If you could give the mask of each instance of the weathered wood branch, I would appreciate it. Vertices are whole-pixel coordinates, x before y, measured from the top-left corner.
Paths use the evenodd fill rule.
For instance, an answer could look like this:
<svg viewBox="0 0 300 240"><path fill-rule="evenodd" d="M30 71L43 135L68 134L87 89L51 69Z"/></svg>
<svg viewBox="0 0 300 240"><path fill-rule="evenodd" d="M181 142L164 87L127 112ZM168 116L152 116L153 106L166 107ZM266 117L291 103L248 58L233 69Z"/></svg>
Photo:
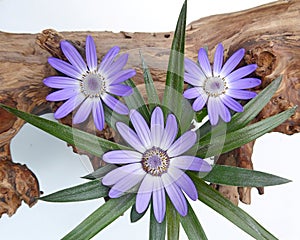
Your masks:
<svg viewBox="0 0 300 240"><path fill-rule="evenodd" d="M300 26L299 22L300 12L300 1L295 0L291 1L280 1L240 12L213 16L200 19L188 25L186 35L186 56L196 59L199 47L208 46L210 55L214 52L218 43L222 42L228 55L242 47L246 49L246 54L243 64L255 63L259 66L255 74L262 79L262 86L255 90L259 91L266 86L279 75L283 75L283 82L273 98L257 117L256 121L271 116L295 105L299 105L300 73ZM141 50L151 70L157 88L160 92L163 88L169 51L174 32L160 33L66 32L58 33L53 30L46 30L39 34L15 34L0 32L0 102L34 114L41 114L52 111L58 106L45 100L46 95L52 90L43 85L42 81L45 77L56 74L47 62L47 58L52 55L57 57L64 58L59 48L59 40L66 39L71 41L79 48L83 47L86 35L89 34L93 36L97 46L98 56L102 56L114 45L120 46L121 50L130 53L129 65L137 70L137 75L133 78L139 88L144 91L140 65L139 50ZM13 214L20 205L16 203L25 200L31 206L39 195L37 179L33 185L32 180L36 179L32 172L30 178L20 178L16 175L11 176L11 162L7 163L11 158L9 148L11 140L21 128L24 122L0 108L0 214L4 213ZM232 165L252 169L251 157L254 143L250 143L220 157L219 163ZM238 199L246 203L250 203L250 189L244 188L218 186L227 197L238 203ZM274 130L286 134L293 134L300 131L300 113L299 108L293 116ZM27 197L17 188L15 182L23 182L28 187ZM7 200L7 180L10 184L9 190L15 197L11 200ZM106 132L103 136L109 138L111 134ZM99 160L94 159L94 165L98 164ZM22 170L29 174L26 166ZM27 184L26 179L30 179L31 183ZM259 189L259 193L263 193L263 189ZM62 120L67 123L68 119ZM16 201L12 203L8 201Z"/></svg>

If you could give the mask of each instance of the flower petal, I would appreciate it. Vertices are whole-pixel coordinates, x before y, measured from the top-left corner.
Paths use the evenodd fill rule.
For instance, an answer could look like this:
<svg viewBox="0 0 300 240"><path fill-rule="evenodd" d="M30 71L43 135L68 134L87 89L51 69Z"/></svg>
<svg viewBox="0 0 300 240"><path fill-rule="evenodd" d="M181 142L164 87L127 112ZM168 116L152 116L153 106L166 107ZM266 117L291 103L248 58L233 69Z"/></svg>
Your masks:
<svg viewBox="0 0 300 240"><path fill-rule="evenodd" d="M149 204L151 198L153 187L153 182L154 184L153 178L156 178L149 174L146 174L146 175L141 184L138 191L136 198L136 210L139 214L140 213L144 212L147 208Z"/></svg>
<svg viewBox="0 0 300 240"><path fill-rule="evenodd" d="M244 90L232 89L228 89L227 93L225 93L233 98L245 100L254 98L257 94L254 92Z"/></svg>
<svg viewBox="0 0 300 240"><path fill-rule="evenodd" d="M216 107L218 108L218 112L220 116L224 121L225 122L229 122L231 119L231 115L228 109L223 103L220 99L219 97L217 98L216 99Z"/></svg>
<svg viewBox="0 0 300 240"><path fill-rule="evenodd" d="M203 83L206 78L205 75L202 79L197 77L196 75L193 75L189 73L185 72L184 75L184 81L193 86L194 86L198 87L203 85Z"/></svg>
<svg viewBox="0 0 300 240"><path fill-rule="evenodd" d="M246 66L245 66L238 69L233 72L226 77L226 81L227 79L228 83L231 83L235 81L239 80L245 76L249 75L251 73L256 70L257 66L256 64L251 64Z"/></svg>
<svg viewBox="0 0 300 240"><path fill-rule="evenodd" d="M109 78L118 72L122 70L125 66L128 60L128 56L130 55L126 54L122 54L116 61L112 63L111 67L106 71L107 78Z"/></svg>
<svg viewBox="0 0 300 240"><path fill-rule="evenodd" d="M256 78L245 78L232 82L228 83L228 87L232 89L247 89L255 87L261 84L261 80Z"/></svg>
<svg viewBox="0 0 300 240"><path fill-rule="evenodd" d="M105 120L104 111L101 99L96 99L98 100L94 100L94 105L92 109L92 112L95 125L98 130L102 131L104 128Z"/></svg>
<svg viewBox="0 0 300 240"><path fill-rule="evenodd" d="M43 81L44 84L49 87L54 88L60 89L65 88L71 88L77 86L79 87L80 83L81 82L73 78L60 76L50 76L52 77L45 78Z"/></svg>
<svg viewBox="0 0 300 240"><path fill-rule="evenodd" d="M167 151L168 156L171 157L175 157L180 155L188 150L195 144L197 137L196 133L193 131L187 131L173 143Z"/></svg>
<svg viewBox="0 0 300 240"><path fill-rule="evenodd" d="M67 41L62 41L60 44L62 50L64 54L72 65L81 73L86 73L84 72L88 71L86 64L83 59L82 57L74 46Z"/></svg>
<svg viewBox="0 0 300 240"><path fill-rule="evenodd" d="M79 89L75 86L76 87L63 88L65 89L59 90L49 94L46 98L46 100L51 101L60 101L65 100L77 95L79 93Z"/></svg>
<svg viewBox="0 0 300 240"><path fill-rule="evenodd" d="M86 39L86 58L88 67L90 71L95 71L97 68L97 58L96 47L93 39L89 34Z"/></svg>
<svg viewBox="0 0 300 240"><path fill-rule="evenodd" d="M122 194L127 192L133 187L139 183L144 177L146 173L141 169L131 173L126 176L121 180L114 185L109 192L109 197L113 198L117 198L121 196Z"/></svg>
<svg viewBox="0 0 300 240"><path fill-rule="evenodd" d="M202 110L206 103L208 98L208 96L201 88L202 94L199 95L199 97L197 97L192 106L193 110L197 112L198 111Z"/></svg>
<svg viewBox="0 0 300 240"><path fill-rule="evenodd" d="M167 150L171 145L173 143L178 132L178 127L176 119L174 115L173 114L169 114L166 121L166 125L163 133L160 145L160 148L163 150Z"/></svg>
<svg viewBox="0 0 300 240"><path fill-rule="evenodd" d="M58 119L62 118L66 116L70 113L76 108L83 102L85 97L84 96L83 94L77 94L69 99L57 109L58 110L54 113L54 117L57 119Z"/></svg>
<svg viewBox="0 0 300 240"><path fill-rule="evenodd" d="M90 98L86 98L86 99L81 105L77 111L73 118L73 122L74 124L78 124L83 122L87 119L91 112L93 106L93 102Z"/></svg>
<svg viewBox="0 0 300 240"><path fill-rule="evenodd" d="M142 116L139 112L135 110L131 110L130 113L130 118L133 126L141 142L146 149L152 147L151 140L151 133L149 129L148 125Z"/></svg>
<svg viewBox="0 0 300 240"><path fill-rule="evenodd" d="M121 135L124 140L132 147L138 151L142 153L144 153L147 149L144 147L136 133L124 123L120 122L117 122L116 125L118 131Z"/></svg>
<svg viewBox="0 0 300 240"><path fill-rule="evenodd" d="M179 156L171 159L170 164L170 168L171 166L174 167L179 168L183 170L199 171L203 172L207 172L211 170L211 166L204 160L200 158L193 156Z"/></svg>
<svg viewBox="0 0 300 240"><path fill-rule="evenodd" d="M102 98L106 105L114 111L120 114L127 115L129 111L126 105L112 96L106 93L105 92L102 96Z"/></svg>
<svg viewBox="0 0 300 240"><path fill-rule="evenodd" d="M109 70L112 63L113 63L114 59L117 55L119 53L120 49L118 46L115 46L111 48L103 58L99 66L98 71L104 73Z"/></svg>
<svg viewBox="0 0 300 240"><path fill-rule="evenodd" d="M170 176L169 174L163 174L161 178L163 182L163 184L166 190L169 197L175 208L181 216L186 216L188 209L186 200L181 190Z"/></svg>
<svg viewBox="0 0 300 240"><path fill-rule="evenodd" d="M185 70L188 74L188 76L190 76L196 79L202 80L206 78L205 74L204 74L199 65L198 65L193 61L187 58L185 58L184 61L185 66Z"/></svg>
<svg viewBox="0 0 300 240"><path fill-rule="evenodd" d="M120 96L128 96L132 94L133 92L132 88L129 86L128 86L121 84L116 84L112 85L109 85L107 88L107 92L108 92L115 95Z"/></svg>
<svg viewBox="0 0 300 240"><path fill-rule="evenodd" d="M159 223L163 222L165 216L166 208L165 190L164 190L162 182L160 177L156 177L158 178L154 178L153 189L152 201L154 214L156 219Z"/></svg>
<svg viewBox="0 0 300 240"><path fill-rule="evenodd" d="M178 186L193 200L197 200L198 196L197 190L192 180L181 170L177 168L170 168L168 172L170 175L175 181Z"/></svg>
<svg viewBox="0 0 300 240"><path fill-rule="evenodd" d="M113 84L117 84L125 81L132 77L136 74L136 71L132 69L124 69L126 70L122 70L116 73L115 74L108 78L107 79L109 85Z"/></svg>
<svg viewBox="0 0 300 240"><path fill-rule="evenodd" d="M76 79L80 79L82 77L82 73L75 68L75 67L68 63L60 59L52 57L49 57L48 59L48 63L54 68L60 72L63 73L68 76L72 77Z"/></svg>
<svg viewBox="0 0 300 240"><path fill-rule="evenodd" d="M219 114L218 109L215 98L213 97L209 97L208 100L207 105L207 109L209 118L211 125L216 125L218 122L219 118Z"/></svg>
<svg viewBox="0 0 300 240"><path fill-rule="evenodd" d="M222 69L220 73L220 77L222 78L227 76L239 63L243 58L245 53L245 50L242 48L237 51L227 60Z"/></svg>
<svg viewBox="0 0 300 240"><path fill-rule="evenodd" d="M142 169L142 167L140 163L133 163L135 164L130 164L123 166L117 168L113 170L106 174L102 180L102 184L108 186L114 185L115 184L120 181L125 177L132 174L134 172Z"/></svg>
<svg viewBox="0 0 300 240"><path fill-rule="evenodd" d="M201 92L201 88L199 87L192 87L194 88L190 88L184 91L183 96L187 99L193 99L199 97L200 93L201 94L200 90Z"/></svg>
<svg viewBox="0 0 300 240"><path fill-rule="evenodd" d="M219 76L222 66L223 62L223 55L224 49L222 44L220 44L222 43L218 44L214 57L213 71L213 75L216 77Z"/></svg>
<svg viewBox="0 0 300 240"><path fill-rule="evenodd" d="M212 71L211 67L207 54L206 50L204 48L200 48L199 52L198 53L198 60L200 65L206 76L207 77L211 77L212 75Z"/></svg>
<svg viewBox="0 0 300 240"><path fill-rule="evenodd" d="M158 147L160 146L160 144L162 137L164 129L164 118L163 113L160 107L156 107L152 113L151 118L151 133L152 145Z"/></svg>
<svg viewBox="0 0 300 240"><path fill-rule="evenodd" d="M115 150L105 153L102 158L105 162L115 164L124 164L140 162L142 158L142 154L138 152L134 151L126 150Z"/></svg>
<svg viewBox="0 0 300 240"><path fill-rule="evenodd" d="M238 102L229 96L227 96L226 94L224 95L220 98L223 103L224 104L229 108L237 112L242 112L243 110L243 106Z"/></svg>

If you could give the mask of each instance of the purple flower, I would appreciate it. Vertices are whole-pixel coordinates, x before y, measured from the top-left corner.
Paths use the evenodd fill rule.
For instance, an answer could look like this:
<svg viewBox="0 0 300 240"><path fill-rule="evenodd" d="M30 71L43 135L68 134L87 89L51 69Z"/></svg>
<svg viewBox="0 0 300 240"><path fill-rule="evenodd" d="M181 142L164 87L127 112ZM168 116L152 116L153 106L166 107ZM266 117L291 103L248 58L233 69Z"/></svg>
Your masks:
<svg viewBox="0 0 300 240"><path fill-rule="evenodd" d="M78 107L77 111L73 118L73 123L76 124L84 122L92 111L95 125L99 130L103 130L105 120L102 100L109 108L120 114L128 114L129 111L126 105L116 99L113 95L120 96L129 96L132 92L132 88L121 83L137 74L134 69L123 69L128 59L128 54L123 54L116 61L115 59L120 49L116 46L110 49L98 67L95 43L91 36L87 36L86 41L86 63L73 45L66 41L61 41L61 48L64 54L70 63L51 57L47 60L53 68L68 76L52 76L44 79L44 84L50 87L60 89L48 95L46 99L50 101L57 101L68 100L58 108L54 115L56 119L63 118Z"/></svg>
<svg viewBox="0 0 300 240"><path fill-rule="evenodd" d="M150 128L138 111L134 110L130 110L130 118L135 131L122 122L118 122L116 126L121 135L134 150L116 150L108 152L103 155L103 160L108 163L125 165L111 171L103 178L102 183L112 187L109 193L109 197L114 198L120 197L124 192L131 191L133 187L138 187L136 199L136 212L141 213L147 209L152 195L152 205L154 210L154 214L159 224L163 221L166 209L166 191L176 210L184 217L188 210L185 196L182 191L184 191L192 200L196 200L198 197L197 191L192 180L183 172L186 170L207 172L211 170L211 166L206 162L200 158L186 155L182 155L194 145L196 141L196 133L192 131L185 132L182 136L175 140L178 132L178 128L175 116L171 114L168 115L165 126L163 114L161 108L156 107L153 112L151 118L151 124Z"/></svg>
<svg viewBox="0 0 300 240"><path fill-rule="evenodd" d="M185 98L190 99L196 98L192 106L195 111L200 111L207 103L207 108L210 121L212 125L217 125L220 116L225 122L229 122L232 119L228 108L229 108L237 112L242 112L243 108L241 104L234 99L239 99L243 100L250 99L256 96L255 92L243 90L258 86L261 82L261 80L254 78L243 78L253 72L257 67L256 63L245 66L233 71L242 59L246 50L240 49L231 56L223 66L223 53L224 49L221 43L217 47L214 58L213 68L212 69L205 49L201 48L198 54L198 59L199 65L189 59L185 59L185 70L184 81L193 86L193 87L186 90L183 94Z"/></svg>

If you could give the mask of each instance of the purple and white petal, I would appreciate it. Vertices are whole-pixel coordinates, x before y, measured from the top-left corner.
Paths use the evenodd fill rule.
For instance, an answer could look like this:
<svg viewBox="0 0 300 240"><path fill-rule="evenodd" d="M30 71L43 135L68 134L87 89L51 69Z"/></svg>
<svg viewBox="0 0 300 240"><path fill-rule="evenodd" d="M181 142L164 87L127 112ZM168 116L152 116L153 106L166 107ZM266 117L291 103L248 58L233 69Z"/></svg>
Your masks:
<svg viewBox="0 0 300 240"><path fill-rule="evenodd" d="M106 105L114 111L120 114L127 115L129 112L128 107L123 103L112 96L106 93L105 92L102 96L102 98Z"/></svg>
<svg viewBox="0 0 300 240"><path fill-rule="evenodd" d="M222 102L220 99L221 98L216 98L215 101L216 106L218 109L219 116L223 119L224 122L229 122L231 119L231 115L228 109Z"/></svg>
<svg viewBox="0 0 300 240"><path fill-rule="evenodd" d="M212 71L211 67L207 54L206 50L203 48L201 48L198 53L198 60L200 65L206 76L207 77L211 77L212 75Z"/></svg>
<svg viewBox="0 0 300 240"><path fill-rule="evenodd" d="M105 162L115 164L126 164L140 162L142 159L142 154L138 152L134 151L126 150L115 150L105 153L102 158Z"/></svg>
<svg viewBox="0 0 300 240"><path fill-rule="evenodd" d="M216 103L216 98L212 97L209 97L208 100L207 105L207 109L209 118L211 125L216 125L218 123L219 117L218 107Z"/></svg>
<svg viewBox="0 0 300 240"><path fill-rule="evenodd" d="M78 124L83 122L87 119L90 114L92 110L93 105L93 101L89 98L86 98L85 100L80 106L75 114L73 118L73 124Z"/></svg>
<svg viewBox="0 0 300 240"><path fill-rule="evenodd" d="M190 149L195 143L197 138L197 134L193 131L187 131L182 135L171 145L167 151L168 156L171 157L175 157L180 155Z"/></svg>
<svg viewBox="0 0 300 240"><path fill-rule="evenodd" d="M137 170L129 175L125 176L122 180L118 182L113 186L109 192L109 197L112 198L116 198L120 197L123 193L125 193L129 191L141 181L144 177L145 176L145 172L142 170Z"/></svg>
<svg viewBox="0 0 300 240"><path fill-rule="evenodd" d="M194 111L197 111L195 112L202 110L206 103L208 98L208 96L202 89L202 94L201 94L197 97L193 103L192 107Z"/></svg>
<svg viewBox="0 0 300 240"><path fill-rule="evenodd" d="M249 91L245 90L233 89L227 89L229 90L225 93L228 95L232 97L233 98L239 99L246 100L254 98L257 94L254 92Z"/></svg>
<svg viewBox="0 0 300 240"><path fill-rule="evenodd" d="M146 174L146 175L142 181L137 193L136 200L136 210L139 214L140 213L144 212L147 208L151 199L152 192L153 188L153 182L154 184L153 177L153 176L149 174Z"/></svg>
<svg viewBox="0 0 300 240"><path fill-rule="evenodd" d="M104 128L105 120L104 111L101 99L100 98L96 100L94 100L94 105L92 109L92 112L95 125L98 130L102 131Z"/></svg>
<svg viewBox="0 0 300 240"><path fill-rule="evenodd" d="M64 54L72 65L82 74L88 71L86 64L83 59L82 57L74 46L67 41L62 41L61 44L60 42L61 48Z"/></svg>
<svg viewBox="0 0 300 240"><path fill-rule="evenodd" d="M136 74L136 71L132 69L124 69L126 70L122 70L116 73L115 74L108 78L107 79L109 85L113 84L117 84L125 81L132 77Z"/></svg>
<svg viewBox="0 0 300 240"><path fill-rule="evenodd" d="M121 135L124 140L132 147L138 151L142 153L146 151L147 149L144 147L136 133L124 123L120 122L117 122L116 125L118 131Z"/></svg>
<svg viewBox="0 0 300 240"><path fill-rule="evenodd" d="M127 54L122 54L118 59L113 62L111 66L106 72L107 79L111 77L118 72L122 70L125 66L128 60L128 56L130 55Z"/></svg>
<svg viewBox="0 0 300 240"><path fill-rule="evenodd" d="M202 79L198 77L195 75L185 72L184 75L184 81L189 84L193 86L202 86L206 77L204 75L204 78Z"/></svg>
<svg viewBox="0 0 300 240"><path fill-rule="evenodd" d="M185 69L186 73L188 73L188 76L192 76L196 79L203 80L207 77L205 75L198 64L197 66L197 64L191 60L187 58L184 59Z"/></svg>
<svg viewBox="0 0 300 240"><path fill-rule="evenodd" d="M50 76L52 77L45 78L43 81L44 84L49 87L54 88L60 89L65 88L80 87L80 81L73 78L60 76Z"/></svg>
<svg viewBox="0 0 300 240"><path fill-rule="evenodd" d="M166 205L165 190L162 183L161 178L157 177L159 178L154 178L153 188L152 201L154 214L156 219L159 223L163 222L165 215L166 209Z"/></svg>
<svg viewBox="0 0 300 240"><path fill-rule="evenodd" d="M173 179L174 179L176 184L193 200L197 200L198 196L197 190L193 182L182 170L175 168L170 168L168 172Z"/></svg>
<svg viewBox="0 0 300 240"><path fill-rule="evenodd" d="M203 172L207 172L211 170L211 167L207 162L200 158L192 156L179 156L171 159L170 164L170 168L173 167L175 167L184 170L199 171Z"/></svg>
<svg viewBox="0 0 300 240"><path fill-rule="evenodd" d="M132 174L137 171L142 170L142 167L140 163L136 163L132 164L129 164L115 169L106 174L102 180L102 184L108 186L114 185L115 184L123 179L127 176Z"/></svg>
<svg viewBox="0 0 300 240"><path fill-rule="evenodd" d="M86 58L88 67L90 71L96 71L97 69L97 56L96 47L94 41L92 37L88 35L86 39Z"/></svg>
<svg viewBox="0 0 300 240"><path fill-rule="evenodd" d="M223 62L223 55L224 49L222 44L220 44L222 43L218 44L214 57L213 72L213 76L217 77L220 74Z"/></svg>
<svg viewBox="0 0 300 240"><path fill-rule="evenodd" d="M256 78L244 78L233 82L229 82L228 85L229 88L234 89L247 89L255 87L261 84L261 80Z"/></svg>
<svg viewBox="0 0 300 240"><path fill-rule="evenodd" d="M163 113L160 107L156 107L153 111L151 117L151 128L150 128L152 144L154 146L160 146L161 141L164 129L164 118Z"/></svg>
<svg viewBox="0 0 300 240"><path fill-rule="evenodd" d="M226 95L221 96L220 98L223 104L227 106L229 108L235 111L236 112L242 112L243 110L243 106L238 102L236 100L225 94Z"/></svg>
<svg viewBox="0 0 300 240"><path fill-rule="evenodd" d="M60 72L63 73L68 76L72 77L76 79L81 79L82 75L82 72L78 71L75 67L68 63L60 59L52 57L49 57L48 59L48 63L54 68Z"/></svg>
<svg viewBox="0 0 300 240"><path fill-rule="evenodd" d="M119 96L128 96L132 94L133 93L133 89L129 86L121 84L115 84L111 85L107 86L107 87L106 91L112 94Z"/></svg>
<svg viewBox="0 0 300 240"><path fill-rule="evenodd" d="M56 119L60 119L66 116L70 113L81 104L84 100L85 96L82 94L78 94L68 99L65 103L60 106L54 114L54 116Z"/></svg>
<svg viewBox="0 0 300 240"><path fill-rule="evenodd" d="M161 177L162 181L168 195L175 208L181 216L186 216L188 209L186 200L181 190L174 181L169 175L170 174L163 174Z"/></svg>
<svg viewBox="0 0 300 240"><path fill-rule="evenodd" d="M245 53L245 51L244 49L240 49L234 53L226 62L222 68L222 69L220 73L220 77L225 77L236 67L243 58Z"/></svg>
<svg viewBox="0 0 300 240"><path fill-rule="evenodd" d="M114 59L117 55L119 53L120 49L118 46L115 46L111 48L103 58L99 66L98 71L104 73L109 70L112 63L113 63Z"/></svg>
<svg viewBox="0 0 300 240"><path fill-rule="evenodd" d="M169 114L166 121L166 124L163 135L161 140L160 147L163 150L167 150L171 145L174 141L178 132L178 127L176 119L174 115L173 114Z"/></svg>
<svg viewBox="0 0 300 240"><path fill-rule="evenodd" d="M203 89L199 87L192 87L194 88L190 88L184 91L183 96L187 99L192 99L196 98L200 96L202 92L201 90Z"/></svg>
<svg viewBox="0 0 300 240"><path fill-rule="evenodd" d="M257 66L256 64L252 64L245 66L238 69L229 74L226 78L226 80L230 83L234 82L235 81L239 80L244 77L248 75L254 71L256 70Z"/></svg>
<svg viewBox="0 0 300 240"><path fill-rule="evenodd" d="M152 148L151 133L147 123L142 116L138 111L133 109L133 110L130 111L130 119L135 130L141 142L146 149L149 149L151 146Z"/></svg>
<svg viewBox="0 0 300 240"><path fill-rule="evenodd" d="M77 95L79 92L79 90L76 85L75 87L63 88L65 89L59 90L49 94L46 98L47 101L60 101L65 100Z"/></svg>

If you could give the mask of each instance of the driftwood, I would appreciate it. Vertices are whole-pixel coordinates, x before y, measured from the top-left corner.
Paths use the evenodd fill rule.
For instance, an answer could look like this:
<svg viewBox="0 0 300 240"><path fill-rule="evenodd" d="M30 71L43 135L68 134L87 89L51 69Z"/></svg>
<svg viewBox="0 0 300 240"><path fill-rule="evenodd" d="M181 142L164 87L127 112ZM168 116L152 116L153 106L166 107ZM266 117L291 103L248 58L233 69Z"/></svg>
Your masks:
<svg viewBox="0 0 300 240"><path fill-rule="evenodd" d="M254 75L262 79L262 85L254 90L259 91L280 75L283 75L283 82L274 97L255 119L257 121L299 104L300 74L300 27L299 23L300 11L300 1L295 0L291 1L280 1L240 12L206 17L191 23L187 26L186 39L186 56L196 59L199 47L208 46L209 54L213 54L217 44L222 41L228 55L242 47L246 49L246 55L242 64L256 63L258 67ZM59 48L59 40L64 39L71 40L79 49L83 47L87 33L93 36L97 46L98 56L103 56L108 49L115 45L119 45L122 51L131 53L129 65L137 70L137 74L133 79L141 90L144 91L139 54L139 49L141 49L149 66L158 90L163 90L165 75L165 68L173 35L173 32L161 33L66 32L58 33L53 30L46 30L39 34L13 34L0 32L0 102L30 113L41 114L54 111L58 104L47 102L44 97L52 90L43 85L42 81L45 77L57 74L47 62L47 58L52 55L57 57L64 58ZM30 206L35 203L39 193L38 181L26 166L21 166L12 162L9 147L11 140L21 128L24 122L0 108L0 216L4 213L13 215L23 199ZM242 147L225 154L219 158L219 163L253 169L251 158L254 143L250 143ZM237 204L239 199L245 203L250 203L250 188L244 188L221 186L214 186L226 196ZM299 108L293 116L274 130L289 135L300 131L300 115ZM115 135L106 129L102 136L110 139ZM95 168L99 163L99 159L92 158ZM70 116L61 121L65 123L70 122ZM258 192L263 193L262 187Z"/></svg>

